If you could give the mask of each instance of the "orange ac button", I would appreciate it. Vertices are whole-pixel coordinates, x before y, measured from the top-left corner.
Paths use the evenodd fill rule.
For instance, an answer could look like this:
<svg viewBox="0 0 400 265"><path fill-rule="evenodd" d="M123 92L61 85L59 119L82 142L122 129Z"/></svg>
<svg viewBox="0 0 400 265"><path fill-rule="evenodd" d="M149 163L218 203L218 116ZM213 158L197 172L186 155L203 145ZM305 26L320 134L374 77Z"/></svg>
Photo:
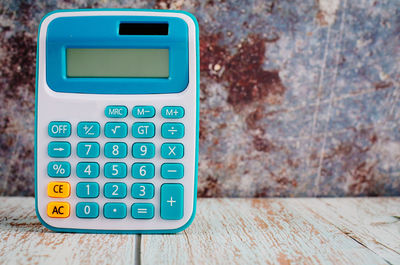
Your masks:
<svg viewBox="0 0 400 265"><path fill-rule="evenodd" d="M70 206L68 202L49 202L47 206L47 213L49 217L58 218L65 218L69 217L70 213Z"/></svg>
<svg viewBox="0 0 400 265"><path fill-rule="evenodd" d="M48 195L49 197L58 198L66 198L70 196L70 184L67 182L50 182L47 189Z"/></svg>

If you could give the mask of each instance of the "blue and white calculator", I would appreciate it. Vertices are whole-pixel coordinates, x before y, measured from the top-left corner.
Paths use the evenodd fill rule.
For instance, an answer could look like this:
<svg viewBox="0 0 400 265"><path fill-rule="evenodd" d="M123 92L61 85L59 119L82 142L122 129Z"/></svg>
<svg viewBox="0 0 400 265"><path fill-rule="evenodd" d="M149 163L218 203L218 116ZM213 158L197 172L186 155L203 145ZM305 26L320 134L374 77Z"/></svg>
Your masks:
<svg viewBox="0 0 400 265"><path fill-rule="evenodd" d="M132 10L70 10L52 12L43 19L39 29L37 63L35 165L36 212L41 222L51 230L65 232L122 233L172 233L181 231L189 226L195 215L197 183L197 171L199 116L199 57L198 24L190 13L175 11Z"/></svg>

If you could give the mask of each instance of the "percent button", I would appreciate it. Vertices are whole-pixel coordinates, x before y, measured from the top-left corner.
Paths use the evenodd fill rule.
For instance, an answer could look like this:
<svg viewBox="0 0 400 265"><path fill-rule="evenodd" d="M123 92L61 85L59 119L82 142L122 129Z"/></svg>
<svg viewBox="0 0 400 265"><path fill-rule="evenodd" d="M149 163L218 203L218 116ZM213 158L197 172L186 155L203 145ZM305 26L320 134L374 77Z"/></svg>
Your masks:
<svg viewBox="0 0 400 265"><path fill-rule="evenodd" d="M69 162L63 161L53 161L48 164L47 172L50 177L61 178L65 178L70 176L71 168L71 166Z"/></svg>

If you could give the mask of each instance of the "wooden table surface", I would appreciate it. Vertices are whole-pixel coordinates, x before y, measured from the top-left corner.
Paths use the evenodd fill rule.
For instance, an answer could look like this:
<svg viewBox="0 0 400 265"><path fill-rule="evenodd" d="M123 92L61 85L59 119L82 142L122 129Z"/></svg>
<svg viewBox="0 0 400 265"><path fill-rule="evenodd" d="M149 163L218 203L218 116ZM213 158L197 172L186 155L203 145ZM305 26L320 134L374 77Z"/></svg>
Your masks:
<svg viewBox="0 0 400 265"><path fill-rule="evenodd" d="M42 226L35 215L33 198L10 197L0 197L0 264L188 264L380 264L400 264L400 197L392 198L346 198L256 199L199 199L196 219L188 229L178 234L168 235L138 235L54 233Z"/></svg>

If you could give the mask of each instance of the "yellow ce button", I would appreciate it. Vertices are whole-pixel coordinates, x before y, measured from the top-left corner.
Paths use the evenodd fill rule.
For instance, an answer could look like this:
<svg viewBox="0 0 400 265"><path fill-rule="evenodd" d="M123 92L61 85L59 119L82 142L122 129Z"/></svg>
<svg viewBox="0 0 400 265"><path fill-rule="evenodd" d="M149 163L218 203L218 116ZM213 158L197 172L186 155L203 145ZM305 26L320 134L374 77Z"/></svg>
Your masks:
<svg viewBox="0 0 400 265"><path fill-rule="evenodd" d="M47 192L49 197L56 198L66 198L70 196L70 184L67 182L50 182L48 185Z"/></svg>

